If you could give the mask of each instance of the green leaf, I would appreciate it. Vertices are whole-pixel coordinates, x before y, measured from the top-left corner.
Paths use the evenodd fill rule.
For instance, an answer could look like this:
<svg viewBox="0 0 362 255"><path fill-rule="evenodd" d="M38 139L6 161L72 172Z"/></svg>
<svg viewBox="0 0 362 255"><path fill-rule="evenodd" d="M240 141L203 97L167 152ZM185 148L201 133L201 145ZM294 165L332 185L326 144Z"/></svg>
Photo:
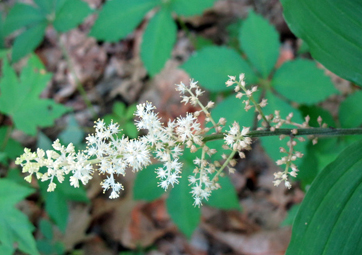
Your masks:
<svg viewBox="0 0 362 255"><path fill-rule="evenodd" d="M136 126L135 126L133 122L126 122L124 126L124 130L125 134L131 138L136 138L138 135L138 130Z"/></svg>
<svg viewBox="0 0 362 255"><path fill-rule="evenodd" d="M235 209L239 210L241 208L239 202L236 191L228 176L224 176L226 177L220 177L218 182L221 186L221 188L213 191L208 201L205 201L205 204L216 208L228 210Z"/></svg>
<svg viewBox="0 0 362 255"><path fill-rule="evenodd" d="M284 11L283 13L289 27L295 35L301 38L308 44L312 56L319 62L334 73L344 78L352 81L362 86L362 72L360 67L360 63L362 58L362 38L359 32L362 26L361 20L362 6L361 2L352 0L340 1L319 0L321 1L307 0L303 1L297 0L281 0Z"/></svg>
<svg viewBox="0 0 362 255"><path fill-rule="evenodd" d="M135 119L134 118L134 114L137 109L137 105L135 104L131 105L127 108L126 117L125 115L126 119L131 120Z"/></svg>
<svg viewBox="0 0 362 255"><path fill-rule="evenodd" d="M37 48L42 41L45 33L45 30L47 26L47 23L48 22L44 21L39 23L28 29L16 38L13 46L12 55L12 62L16 62Z"/></svg>
<svg viewBox="0 0 362 255"><path fill-rule="evenodd" d="M191 191L187 177L191 172L185 169L184 169L182 173L182 177L179 184L174 187L171 191L166 201L167 210L171 218L174 222L180 231L184 234L189 238L190 238L193 232L199 224L201 215L201 209L193 206L194 201L190 193Z"/></svg>
<svg viewBox="0 0 362 255"><path fill-rule="evenodd" d="M84 138L85 134L83 130L80 127L77 121L74 116L75 115L70 115L66 129L62 131L59 135L60 140L65 144L73 143L75 145L80 145L82 142Z"/></svg>
<svg viewBox="0 0 362 255"><path fill-rule="evenodd" d="M0 83L1 94L0 95L0 111L11 116L15 124L15 127L30 135L36 135L36 126L45 127L53 125L54 120L69 110L69 109L49 99L39 99L40 94L50 80L52 75L45 73L44 67L36 56L33 56L29 58L27 65L21 71L20 79L19 81L14 70L10 66L6 60L3 63L3 74Z"/></svg>
<svg viewBox="0 0 362 255"><path fill-rule="evenodd" d="M4 21L2 13L0 13L0 50L5 48L5 41L4 26Z"/></svg>
<svg viewBox="0 0 362 255"><path fill-rule="evenodd" d="M176 24L174 22L170 12L166 9L161 9L150 21L145 31L142 39L141 50L141 58L148 72L153 76L159 72L164 66L167 60L170 58L173 46L176 40L177 30Z"/></svg>
<svg viewBox="0 0 362 255"><path fill-rule="evenodd" d="M4 147L3 146L3 142L4 144L6 140L6 146L3 148L3 152L5 152L7 157L11 159L14 159L23 153L23 148L21 144L17 141L13 139L10 137L6 138L7 136L7 132L9 132L9 128L11 127L2 126L1 128L0 126L0 148Z"/></svg>
<svg viewBox="0 0 362 255"><path fill-rule="evenodd" d="M26 216L15 208L15 205L29 195L35 191L33 189L23 186L6 179L0 179L0 241L3 247L0 250L11 251L14 244L17 243L19 249L28 254L39 254L36 248L36 244L32 232L34 228Z"/></svg>
<svg viewBox="0 0 362 255"><path fill-rule="evenodd" d="M4 26L4 30L5 36L6 36L19 29L23 27L29 27L39 23L42 21L45 21L45 17L40 10L30 5L21 3L16 3L13 7L8 14L6 18Z"/></svg>
<svg viewBox="0 0 362 255"><path fill-rule="evenodd" d="M43 234L46 239L51 240L53 239L53 230L51 222L47 220L43 219L41 219L39 225L40 230L42 234Z"/></svg>
<svg viewBox="0 0 362 255"><path fill-rule="evenodd" d="M292 121L299 123L303 123L304 121L299 111L291 106L268 91L264 97L268 99L268 104L263 110L265 115L274 114L275 109L280 111L281 118L285 119L289 113L293 113ZM283 153L280 153L279 150L280 147L284 147L288 151L286 144L289 138L285 138L282 140L279 139L279 137L269 137L261 137L260 139L263 147L274 162L287 154ZM294 150L305 154L306 148L306 142L301 142L297 141L297 145L294 148ZM295 128L295 126L287 125L283 125L284 128ZM301 159L296 159L298 160L294 161L297 166Z"/></svg>
<svg viewBox="0 0 362 255"><path fill-rule="evenodd" d="M88 6L88 4L83 1L79 0L67 0L62 6L56 13L56 17L53 24L56 30L60 32L65 32L74 28L80 24L81 24L84 19L91 13L92 13L92 9Z"/></svg>
<svg viewBox="0 0 362 255"><path fill-rule="evenodd" d="M100 40L109 41L114 42L124 38L133 31L142 20L146 13L153 8L159 4L160 4L160 0L108 0L104 5L90 33L90 35Z"/></svg>
<svg viewBox="0 0 362 255"><path fill-rule="evenodd" d="M211 8L216 0L195 0L191 1L179 0L171 0L171 6L172 10L176 12L177 15L184 16L188 16L201 15L207 8Z"/></svg>
<svg viewBox="0 0 362 255"><path fill-rule="evenodd" d="M66 176L64 181L60 184L55 178L54 181L56 184L56 190L52 192L47 192L49 182L44 182L38 181L39 187L43 197L45 201L45 208L51 218L59 228L61 231L65 232L67 225L69 212L67 201L89 202L84 189L83 186L76 188L70 185L69 176ZM37 147L46 150L52 149L51 142L49 138L44 135L43 133L39 132L38 138L38 142Z"/></svg>
<svg viewBox="0 0 362 255"><path fill-rule="evenodd" d="M302 105L299 109L304 117L309 116L310 118L310 120L309 125L312 127L319 127L318 121L317 120L320 115L322 119L323 120L322 123L326 123L328 126L329 127L336 127L335 121L334 121L333 117L330 112L324 109L317 106L310 106Z"/></svg>
<svg viewBox="0 0 362 255"><path fill-rule="evenodd" d="M158 186L158 182L159 178L158 178L156 173L156 169L163 166L162 164L156 164L150 166L143 170L137 173L135 181L133 188L134 199L136 200L140 200L153 201L161 197L165 192L163 189Z"/></svg>
<svg viewBox="0 0 362 255"><path fill-rule="evenodd" d="M327 166L317 177L311 186L302 203L294 223L290 245L286 253L295 255L300 254L362 254L362 244L360 240L362 233L362 219L359 206L362 202L362 141L358 141L346 149L339 155L337 159Z"/></svg>
<svg viewBox="0 0 362 255"><path fill-rule="evenodd" d="M124 103L120 102L116 102L113 106L113 113L119 117L121 119L123 119L125 116L126 107Z"/></svg>
<svg viewBox="0 0 362 255"><path fill-rule="evenodd" d="M255 66L262 76L263 78L267 78L274 67L277 61L279 54L279 48L280 46L278 33L274 27L266 20L262 16L258 15L251 11L246 19L243 23L240 30L239 39L241 49L245 52L249 59L251 63Z"/></svg>
<svg viewBox="0 0 362 255"><path fill-rule="evenodd" d="M338 92L332 83L331 78L325 75L322 69L317 68L316 62L304 59L297 59L297 60L285 62L275 73L272 80L272 86L281 94L292 101L303 104L314 104L324 100L333 94Z"/></svg>
<svg viewBox="0 0 362 255"><path fill-rule="evenodd" d="M255 83L257 79L254 73L246 61L241 58L236 51L225 47L214 46L210 47L207 47L195 53L181 66L187 73L204 87L209 90L215 92L223 91L232 89L226 87L225 83L228 79L228 75L238 76L242 73L245 73L245 80L247 84Z"/></svg>
<svg viewBox="0 0 362 255"><path fill-rule="evenodd" d="M57 0L34 0L35 4L40 7L41 10L45 15L50 14L54 11L56 3Z"/></svg>
<svg viewBox="0 0 362 255"><path fill-rule="evenodd" d="M360 126L362 123L362 119L359 117L362 116L362 109L360 106L362 98L362 91L358 91L346 98L341 104L339 110L339 119L342 126L343 127L348 128Z"/></svg>
<svg viewBox="0 0 362 255"><path fill-rule="evenodd" d="M281 224L281 227L288 226L292 226L295 218L297 214L300 207L300 204L294 204L289 210L287 216L283 221Z"/></svg>

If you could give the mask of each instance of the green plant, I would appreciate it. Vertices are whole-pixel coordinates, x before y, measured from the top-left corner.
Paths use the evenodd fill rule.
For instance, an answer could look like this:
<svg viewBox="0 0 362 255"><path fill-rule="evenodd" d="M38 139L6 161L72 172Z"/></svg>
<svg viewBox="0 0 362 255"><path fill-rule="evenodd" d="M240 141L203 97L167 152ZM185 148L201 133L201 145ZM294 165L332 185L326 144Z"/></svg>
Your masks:
<svg viewBox="0 0 362 255"><path fill-rule="evenodd" d="M16 37L12 50L12 61L16 62L34 50L42 42L47 26L52 25L58 33L63 33L74 28L80 24L92 11L86 3L81 0L64 0L60 1L54 0L34 0L35 5L31 5L22 3L16 3L11 9L6 17L3 28L3 35L7 36L18 30L22 29L22 33Z"/></svg>
<svg viewBox="0 0 362 255"><path fill-rule="evenodd" d="M144 17L150 10L155 8L157 11L149 22L142 38L141 51L141 58L149 74L153 76L159 72L164 66L166 61L170 58L172 49L176 41L177 31L177 27L173 19L172 14L174 13L179 16L192 16L201 14L207 8L212 6L215 0L199 0L190 2L186 0L168 0L164 1L158 0L112 0L105 3L99 14L99 16L91 30L90 35L100 40L114 42L124 38L134 30ZM119 24L123 24L122 29L119 29Z"/></svg>
<svg viewBox="0 0 362 255"><path fill-rule="evenodd" d="M134 119L134 115L133 115L136 109L136 105L130 105L127 109L125 104L121 102L116 102L113 106L113 113L108 115L104 116L104 120L107 125L108 125L113 121L118 123L119 124L122 131L118 134L118 137L120 137L124 134L130 138L134 138L138 136L138 131L133 121Z"/></svg>

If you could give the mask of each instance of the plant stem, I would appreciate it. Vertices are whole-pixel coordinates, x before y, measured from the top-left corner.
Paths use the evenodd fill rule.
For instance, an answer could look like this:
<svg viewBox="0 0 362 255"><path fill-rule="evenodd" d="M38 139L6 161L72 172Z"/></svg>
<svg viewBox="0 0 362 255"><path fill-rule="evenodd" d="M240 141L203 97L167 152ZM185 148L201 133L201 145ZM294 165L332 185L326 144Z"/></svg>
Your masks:
<svg viewBox="0 0 362 255"><path fill-rule="evenodd" d="M86 104L87 106L90 110L93 117L94 118L98 117L97 116L96 112L95 112L93 107L88 97L84 88L75 72L75 70L68 51L67 50L60 37L59 35L58 37L58 41L63 55L66 60L68 67L76 83L76 85L77 89L81 96L83 100Z"/></svg>
<svg viewBox="0 0 362 255"><path fill-rule="evenodd" d="M276 129L275 131L265 130L257 130L251 131L245 136L252 137L263 137L268 136L291 135L296 136L311 135L335 136L358 135L362 135L362 128L303 128L297 129L298 133L293 135L292 130L296 128L290 129L283 128L281 129ZM216 134L208 135L204 137L203 142L206 142L215 140L219 140L224 138L224 134Z"/></svg>

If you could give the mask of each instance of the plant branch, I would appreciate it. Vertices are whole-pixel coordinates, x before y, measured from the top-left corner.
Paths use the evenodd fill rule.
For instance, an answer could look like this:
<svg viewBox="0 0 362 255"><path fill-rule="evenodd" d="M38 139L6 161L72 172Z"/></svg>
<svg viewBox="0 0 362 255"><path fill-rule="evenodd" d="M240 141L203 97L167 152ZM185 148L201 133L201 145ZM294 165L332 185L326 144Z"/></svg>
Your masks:
<svg viewBox="0 0 362 255"><path fill-rule="evenodd" d="M334 136L359 135L362 135L362 128L303 128L297 129L297 134L293 134L291 129L281 128L274 131L266 130L257 130L251 131L246 135L249 137L263 137L268 136L291 135L296 136L311 135ZM204 137L203 142L206 142L215 140L219 140L224 138L224 134L216 134L208 135Z"/></svg>

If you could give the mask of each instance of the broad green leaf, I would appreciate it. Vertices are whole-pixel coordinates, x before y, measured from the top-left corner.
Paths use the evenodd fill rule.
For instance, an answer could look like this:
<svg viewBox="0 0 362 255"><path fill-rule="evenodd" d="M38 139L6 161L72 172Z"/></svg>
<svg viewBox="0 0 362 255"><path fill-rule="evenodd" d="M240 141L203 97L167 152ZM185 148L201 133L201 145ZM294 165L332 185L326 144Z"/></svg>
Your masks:
<svg viewBox="0 0 362 255"><path fill-rule="evenodd" d="M45 201L45 208L51 218L59 228L61 231L65 232L67 225L69 212L67 201L89 202L89 199L87 197L83 186L76 188L70 185L69 176L66 176L64 181L60 184L55 177L54 181L57 185L55 191L51 192L47 192L49 181L44 182L38 181L39 187L43 197ZM38 138L38 142L37 147L46 150L52 149L51 142L49 138L44 135L43 133L39 132Z"/></svg>
<svg viewBox="0 0 362 255"><path fill-rule="evenodd" d="M339 119L342 126L343 127L348 128L360 126L362 123L362 119L359 117L362 116L362 109L360 105L361 105L362 99L362 91L358 91L346 98L341 104L339 110Z"/></svg>
<svg viewBox="0 0 362 255"><path fill-rule="evenodd" d="M75 145L80 145L84 138L85 134L83 130L80 127L77 121L74 116L75 115L70 115L69 117L67 126L59 135L60 140L65 144L73 143Z"/></svg>
<svg viewBox="0 0 362 255"><path fill-rule="evenodd" d="M125 114L126 108L125 104L121 102L116 102L113 106L113 113L118 116L118 117L123 119L124 117L125 119Z"/></svg>
<svg viewBox="0 0 362 255"><path fill-rule="evenodd" d="M322 101L333 94L338 92L332 83L331 78L325 75L322 69L317 68L316 62L304 59L297 59L297 60L285 62L275 73L272 79L272 86L281 94L292 101L303 104L314 104Z"/></svg>
<svg viewBox="0 0 362 255"><path fill-rule="evenodd" d="M200 15L208 8L212 7L215 1L216 0L195 0L191 1L179 0L171 0L171 6L172 10L176 12L177 15L184 16L189 16Z"/></svg>
<svg viewBox="0 0 362 255"><path fill-rule="evenodd" d="M131 120L135 119L134 118L134 114L137 109L137 105L135 104L131 105L127 108L126 117L125 115L126 119Z"/></svg>
<svg viewBox="0 0 362 255"><path fill-rule="evenodd" d="M39 23L28 29L16 38L13 46L12 53L12 62L16 62L27 55L28 54L36 49L42 41L45 33L45 30L47 26L47 23L48 22L44 21Z"/></svg>
<svg viewBox="0 0 362 255"><path fill-rule="evenodd" d="M124 38L133 31L142 20L146 13L161 2L160 0L108 0L104 5L90 33L90 35L100 40L109 41L114 42Z"/></svg>
<svg viewBox="0 0 362 255"><path fill-rule="evenodd" d="M245 126L246 127L252 127L255 115L254 111L251 110L247 112L244 109L245 104L242 103L243 100L241 100L235 97L235 93L218 103L215 108L211 110L211 114L216 123L221 118L225 118L227 121L226 126L224 130L229 130L232 125L234 121L238 122L241 127ZM221 148L224 143L224 139L221 140L211 141L206 144L211 148L218 148L217 153L213 155L213 160L220 160L223 153L230 153L230 151L227 151ZM214 132L214 130L211 131Z"/></svg>
<svg viewBox="0 0 362 255"><path fill-rule="evenodd" d="M27 4L20 3L16 3L13 7L8 14L6 18L4 26L4 30L5 36L6 36L19 29L25 27L33 26L34 25L41 22L41 21L45 21L45 17L39 9Z"/></svg>
<svg viewBox="0 0 362 255"><path fill-rule="evenodd" d="M263 78L267 78L274 67L277 61L279 54L279 48L280 46L278 33L274 27L266 20L262 16L258 15L251 11L246 20L242 24L239 35L239 40L241 49L245 52L247 56L251 63L255 66L262 76Z"/></svg>
<svg viewBox="0 0 362 255"><path fill-rule="evenodd" d="M159 178L157 178L156 169L163 166L162 164L156 164L150 166L143 170L137 173L135 181L133 188L134 199L137 200L141 200L152 201L157 199L161 197L165 192L163 189L158 186Z"/></svg>
<svg viewBox="0 0 362 255"><path fill-rule="evenodd" d="M226 87L225 82L229 79L228 75L238 76L242 73L245 73L245 80L247 84L255 83L257 79L253 71L244 59L235 51L225 47L213 46L211 47L207 47L193 54L181 67L183 69L193 78L197 81L204 87L209 90L215 92L228 90L232 89Z"/></svg>
<svg viewBox="0 0 362 255"><path fill-rule="evenodd" d="M292 121L299 123L303 123L304 121L299 111L291 106L289 104L277 97L269 91L268 91L264 97L268 100L268 104L263 110L265 115L274 114L275 109L280 111L281 118L285 119L289 113L293 113ZM280 153L279 150L280 147L284 147L288 151L287 145L286 145L289 140L288 136L281 141L278 136L271 136L269 137L262 137L260 138L262 146L274 162L287 154L283 153ZM305 154L306 146L306 142L299 142L297 139L297 144L294 148L294 150ZM295 126L287 125L283 125L282 128L295 128ZM298 162L300 162L300 158L293 162L295 162L298 166Z"/></svg>
<svg viewBox="0 0 362 255"><path fill-rule="evenodd" d="M281 0L284 11L283 13L289 27L295 35L301 38L308 44L311 54L318 62L322 63L325 67L341 77L352 81L362 86L362 74L360 66L360 61L362 58L362 37L360 31L362 27L361 17L362 9L362 5L360 1L349 0L343 1L336 1L322 0L318 1L310 0L301 1L297 0Z"/></svg>
<svg viewBox="0 0 362 255"><path fill-rule="evenodd" d="M291 241L286 254L298 255L301 254L362 254L362 244L360 240L362 233L362 219L359 206L362 202L362 141L358 141L344 150L337 159L327 166L317 177L312 184L303 201L294 222Z"/></svg>
<svg viewBox="0 0 362 255"><path fill-rule="evenodd" d="M182 178L180 179L180 183L173 188L172 189L166 201L167 210L171 218L174 222L180 231L184 234L189 238L190 238L193 232L199 224L201 215L201 209L193 206L194 201L190 193L191 192L191 188L188 181L188 174L191 174L191 171L184 169L182 173Z"/></svg>
<svg viewBox="0 0 362 255"><path fill-rule="evenodd" d="M0 111L11 116L15 124L15 127L30 135L36 135L36 126L45 127L53 125L54 120L69 110L68 108L56 103L52 100L39 98L40 94L44 89L51 78L51 75L46 73L44 67L36 56L32 56L28 61L27 65L21 71L20 79L19 81L14 70L10 66L6 60L4 60L2 72L3 74L0 83Z"/></svg>
<svg viewBox="0 0 362 255"><path fill-rule="evenodd" d="M92 10L88 5L87 3L81 0L67 0L62 6L56 13L56 17L53 24L56 30L60 32L65 32L74 28L80 24L92 11Z"/></svg>
<svg viewBox="0 0 362 255"><path fill-rule="evenodd" d="M20 185L7 179L0 179L0 242L3 246L0 250L11 251L11 249L15 243L17 244L19 249L28 254L39 254L37 250L34 238L32 234L34 228L26 216L15 208L15 204L19 202L29 195L34 192L34 189Z"/></svg>
<svg viewBox="0 0 362 255"><path fill-rule="evenodd" d="M289 210L287 216L283 221L281 224L281 227L285 226L289 226L293 225L294 220L296 216L296 214L297 214L300 207L300 204L294 204Z"/></svg>
<svg viewBox="0 0 362 255"><path fill-rule="evenodd" d="M142 39L141 50L141 58L148 72L153 76L159 72L164 66L167 60L170 58L174 43L175 43L176 39L177 28L169 10L165 9L161 9L150 21L145 31Z"/></svg>
<svg viewBox="0 0 362 255"><path fill-rule="evenodd" d="M321 170L321 164L319 164L320 160L316 152L318 151L316 147L314 146L313 145L311 141L309 141L306 147L306 152L302 159L302 162L299 164L298 169L300 170L296 178L301 182L301 186L304 191L306 191L309 185L310 185Z"/></svg>
<svg viewBox="0 0 362 255"><path fill-rule="evenodd" d="M221 186L221 188L213 191L208 201L205 201L205 204L216 208L229 210L232 209L237 209L239 210L241 208L239 202L236 191L228 176L224 176L226 177L220 177L218 182ZM232 178L232 174L230 177Z"/></svg>
<svg viewBox="0 0 362 255"><path fill-rule="evenodd" d="M124 126L124 130L125 134L131 138L136 138L138 136L138 132L137 128L133 122L128 122L130 121L126 122Z"/></svg>

